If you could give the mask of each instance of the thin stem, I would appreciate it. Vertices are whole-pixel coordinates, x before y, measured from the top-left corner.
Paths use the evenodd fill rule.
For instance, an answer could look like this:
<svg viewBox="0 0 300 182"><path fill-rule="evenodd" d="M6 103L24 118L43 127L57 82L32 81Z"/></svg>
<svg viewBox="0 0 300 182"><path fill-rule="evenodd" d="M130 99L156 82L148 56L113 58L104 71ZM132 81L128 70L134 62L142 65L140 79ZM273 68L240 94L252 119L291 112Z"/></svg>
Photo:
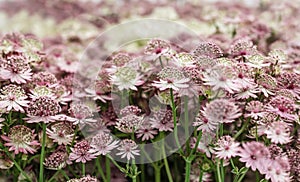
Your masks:
<svg viewBox="0 0 300 182"><path fill-rule="evenodd" d="M203 171L204 170L200 169L199 182L202 182L203 178Z"/></svg>
<svg viewBox="0 0 300 182"><path fill-rule="evenodd" d="M66 171L59 169L61 170L59 170L61 174L66 178L64 179L70 180L70 179L65 172Z"/></svg>
<svg viewBox="0 0 300 182"><path fill-rule="evenodd" d="M183 154L183 151L182 151L180 143L179 143L177 127L177 123L176 108L174 97L173 90L171 87L170 91L171 103L172 112L174 127L174 131L175 141L179 150L180 153Z"/></svg>
<svg viewBox="0 0 300 182"><path fill-rule="evenodd" d="M223 182L220 169L220 162L221 161L217 160L217 176L218 182Z"/></svg>
<svg viewBox="0 0 300 182"><path fill-rule="evenodd" d="M45 156L45 148L46 132L46 125L43 121L42 126L43 131L42 138L42 146L40 160L39 178L39 182L43 182L44 180L44 164L43 164Z"/></svg>
<svg viewBox="0 0 300 182"><path fill-rule="evenodd" d="M237 139L243 132L246 128L248 124L249 119L248 121L247 119L245 123L244 121L242 128L234 135L234 139Z"/></svg>
<svg viewBox="0 0 300 182"><path fill-rule="evenodd" d="M161 67L162 69L164 67L162 61L161 56L159 56L159 59Z"/></svg>
<svg viewBox="0 0 300 182"><path fill-rule="evenodd" d="M96 165L98 169L98 173L99 172L101 177L102 177L103 182L107 182L106 178L103 172L102 168L100 164L100 160L98 159L101 157L97 157L96 160Z"/></svg>
<svg viewBox="0 0 300 182"><path fill-rule="evenodd" d="M58 169L55 173L48 181L49 182L53 181L54 179L60 172Z"/></svg>
<svg viewBox="0 0 300 182"><path fill-rule="evenodd" d="M161 174L161 168L157 166L155 168L154 166L155 174L155 182L160 182Z"/></svg>
<svg viewBox="0 0 300 182"><path fill-rule="evenodd" d="M247 169L241 176L237 182L241 182L245 176L248 170L248 167Z"/></svg>
<svg viewBox="0 0 300 182"><path fill-rule="evenodd" d="M105 159L106 172L106 176L107 182L110 182L111 171L110 170L110 160L107 156Z"/></svg>
<svg viewBox="0 0 300 182"><path fill-rule="evenodd" d="M85 176L85 163L82 163L82 175Z"/></svg>
<svg viewBox="0 0 300 182"><path fill-rule="evenodd" d="M168 163L167 157L166 156L164 144L162 144L162 147L163 159L166 171L168 178L168 180L169 182L173 182L172 176L170 170Z"/></svg>
<svg viewBox="0 0 300 182"><path fill-rule="evenodd" d="M189 132L189 119L188 104L188 99L186 95L184 98L184 110L185 126L185 140L187 140L186 145L187 152L189 155L191 148L190 150L190 146L189 143L190 145Z"/></svg>
<svg viewBox="0 0 300 182"><path fill-rule="evenodd" d="M191 163L192 161L188 159L189 160L186 160L185 175L185 182L189 182L190 180L191 165Z"/></svg>

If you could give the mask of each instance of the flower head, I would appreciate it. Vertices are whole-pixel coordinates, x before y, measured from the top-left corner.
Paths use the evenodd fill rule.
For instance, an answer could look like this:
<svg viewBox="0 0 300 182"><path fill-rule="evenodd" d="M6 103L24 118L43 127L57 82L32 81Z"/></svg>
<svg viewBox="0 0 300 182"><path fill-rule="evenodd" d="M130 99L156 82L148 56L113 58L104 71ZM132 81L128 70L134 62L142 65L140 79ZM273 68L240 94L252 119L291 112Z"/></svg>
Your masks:
<svg viewBox="0 0 300 182"><path fill-rule="evenodd" d="M290 128L289 124L283 121L275 121L268 125L265 131L264 132L267 136L268 139L270 139L272 143L278 144L286 144L290 142L291 140L290 132Z"/></svg>
<svg viewBox="0 0 300 182"><path fill-rule="evenodd" d="M31 75L32 75L30 66L25 57L21 55L11 55L13 56L8 56L6 59L2 60L0 60L0 76L2 79L9 80L12 82L19 83L17 84L25 83L30 80L31 80Z"/></svg>
<svg viewBox="0 0 300 182"><path fill-rule="evenodd" d="M244 113L245 117L250 117L256 120L259 118L265 117L263 116L266 114L263 103L259 101L253 101L255 100L248 102L245 109L247 112L245 115Z"/></svg>
<svg viewBox="0 0 300 182"><path fill-rule="evenodd" d="M29 105L27 109L27 114L29 118L27 118L27 122L30 123L46 122L45 123L53 122L56 120L55 116L60 112L61 108L57 101L50 97L46 96L43 96L36 99L37 100L32 100Z"/></svg>
<svg viewBox="0 0 300 182"><path fill-rule="evenodd" d="M128 54L124 53L119 53L117 54L112 57L112 61L115 66L120 67L124 66L124 65L132 60L132 59Z"/></svg>
<svg viewBox="0 0 300 182"><path fill-rule="evenodd" d="M272 98L270 102L268 104L266 110L275 114L277 114L283 118L285 118L293 121L294 119L295 121L296 117L294 114L294 113L296 109L294 101L289 98L279 95L277 96Z"/></svg>
<svg viewBox="0 0 300 182"><path fill-rule="evenodd" d="M58 82L57 79L54 74L53 74L49 72L39 72L35 74L34 74L32 78L32 83L42 86L52 86Z"/></svg>
<svg viewBox="0 0 300 182"><path fill-rule="evenodd" d="M6 136L2 135L1 137L5 142L6 140L5 146L7 146L9 147L9 151L14 151L15 154L19 154L20 152L26 154L30 153L33 154L36 152L36 147L34 146L38 146L40 145L38 141L36 139L35 141L36 134L34 134L34 131L27 127L23 125L15 125L17 126L13 126L9 131L8 136Z"/></svg>
<svg viewBox="0 0 300 182"><path fill-rule="evenodd" d="M168 44L166 41L159 39L153 39L148 42L144 52L145 54L156 55L162 55L168 52L170 48L169 42Z"/></svg>
<svg viewBox="0 0 300 182"><path fill-rule="evenodd" d="M143 117L135 115L136 114L129 114L124 116L119 119L117 119L116 125L115 127L119 130L125 133L130 133L134 132L140 127L143 122Z"/></svg>
<svg viewBox="0 0 300 182"><path fill-rule="evenodd" d="M46 168L52 170L59 170L67 166L68 153L67 153L66 149L60 148L59 148L47 157L45 159L44 163L43 163Z"/></svg>
<svg viewBox="0 0 300 182"><path fill-rule="evenodd" d="M69 159L72 161L86 163L86 162L91 160L95 158L96 158L96 156L90 152L91 147L89 142L85 140L83 140L81 141L76 143L72 149L71 147L71 152L69 156Z"/></svg>
<svg viewBox="0 0 300 182"><path fill-rule="evenodd" d="M200 112L202 112L204 117L208 119L209 122L224 123L230 123L234 121L237 118L242 115L239 108L238 107L235 103L229 100L223 99L216 99L207 104L205 108Z"/></svg>
<svg viewBox="0 0 300 182"><path fill-rule="evenodd" d="M117 148L119 151L120 152L115 155L121 155L121 158L125 158L126 157L128 161L131 159L135 159L135 156L133 155L139 155L138 145L132 140L130 139L125 139L121 141L120 146Z"/></svg>
<svg viewBox="0 0 300 182"><path fill-rule="evenodd" d="M158 129L160 131L173 131L174 125L172 111L167 109L161 109L154 113L153 117L150 118L150 123L152 128Z"/></svg>
<svg viewBox="0 0 300 182"><path fill-rule="evenodd" d="M87 105L82 103L72 103L70 107L69 112L73 118L73 119L70 120L74 123L72 124L82 124L93 123L97 121L91 117L93 117L93 112L91 108Z"/></svg>
<svg viewBox="0 0 300 182"><path fill-rule="evenodd" d="M221 159L229 159L238 155L240 149L239 144L238 142L235 142L233 138L227 135L228 136L222 136L218 141L215 148L214 148L216 156Z"/></svg>
<svg viewBox="0 0 300 182"><path fill-rule="evenodd" d="M204 43L200 43L193 52L192 54L197 58L198 57L205 57L214 58L218 58L223 56L223 52L219 46L212 42L202 42Z"/></svg>
<svg viewBox="0 0 300 182"><path fill-rule="evenodd" d="M186 84L191 80L185 76L183 71L173 67L165 67L158 73L159 81L154 81L154 83L152 85L160 89L160 90L164 90L169 89L178 90L181 88L186 88L190 85Z"/></svg>
<svg viewBox="0 0 300 182"><path fill-rule="evenodd" d="M26 100L27 96L25 94L24 90L19 86L12 84L10 84L5 86L1 89L0 102L0 108L2 109L6 109L6 111L10 111L12 110L17 111L24 112L26 111L22 108L24 107L28 107L28 105L29 101Z"/></svg>
<svg viewBox="0 0 300 182"><path fill-rule="evenodd" d="M113 139L113 138L109 133L105 133L101 132L102 133L99 133L93 137L90 144L91 148L90 152L95 155L97 156L100 155L105 155L111 152L111 150L112 150L118 146L119 141Z"/></svg>
<svg viewBox="0 0 300 182"><path fill-rule="evenodd" d="M46 132L49 138L51 138L53 141L58 143L58 145L67 145L71 144L72 141L74 136L74 131L71 124L66 122L59 122L50 126L50 130L48 127L46 130Z"/></svg>

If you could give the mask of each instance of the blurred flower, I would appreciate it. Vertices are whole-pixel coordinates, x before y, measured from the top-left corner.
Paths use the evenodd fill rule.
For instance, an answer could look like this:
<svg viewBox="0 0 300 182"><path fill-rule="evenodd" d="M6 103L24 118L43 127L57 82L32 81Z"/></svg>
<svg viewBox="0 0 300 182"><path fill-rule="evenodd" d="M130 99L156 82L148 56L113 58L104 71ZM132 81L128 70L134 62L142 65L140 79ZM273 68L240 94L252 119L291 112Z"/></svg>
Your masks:
<svg viewBox="0 0 300 182"><path fill-rule="evenodd" d="M240 149L239 144L238 142L235 142L233 138L227 135L226 136L222 136L218 141L217 140L216 147L214 147L214 150L217 158L222 159L229 159L238 155Z"/></svg>
<svg viewBox="0 0 300 182"><path fill-rule="evenodd" d="M110 80L112 83L113 84L117 85L117 86L119 90L129 89L133 90L137 90L137 87L135 86L139 86L143 84L145 82L141 80L142 76L133 68L128 66L125 66L117 68L116 72L111 75Z"/></svg>
<svg viewBox="0 0 300 182"><path fill-rule="evenodd" d="M271 140L272 143L278 144L286 144L290 142L291 142L292 137L290 135L290 128L289 124L283 121L275 121L268 125L265 131L264 132L267 136L267 138Z"/></svg>
<svg viewBox="0 0 300 182"><path fill-rule="evenodd" d="M91 148L90 152L94 155L98 156L99 155L105 155L111 152L111 150L112 150L118 146L119 141L113 139L113 137L108 133L99 133L91 139L91 143L90 144Z"/></svg>
<svg viewBox="0 0 300 182"><path fill-rule="evenodd" d="M251 142L246 142L242 144L242 147L239 154L240 158L239 160L246 163L246 167L251 168L254 172L257 168L260 172L264 170L266 166L266 161L267 163L269 156L270 158L270 153L267 147L263 144L258 142L253 141Z"/></svg>
<svg viewBox="0 0 300 182"><path fill-rule="evenodd" d="M76 143L71 149L71 153L69 155L69 159L72 161L86 163L87 161L91 161L92 159L96 158L96 156L90 152L91 147L88 141L84 140L81 141Z"/></svg>
<svg viewBox="0 0 300 182"><path fill-rule="evenodd" d="M26 111L22 108L24 107L28 107L29 100L28 102L26 99L27 97L23 89L19 86L12 84L10 84L5 86L1 89L0 102L0 108L2 109L6 109L6 111L10 111L12 110L17 111L24 112Z"/></svg>
<svg viewBox="0 0 300 182"><path fill-rule="evenodd" d="M192 53L197 60L197 57L205 57L214 58L218 58L223 56L223 52L219 46L212 42L201 42Z"/></svg>
<svg viewBox="0 0 300 182"><path fill-rule="evenodd" d="M160 90L172 89L177 91L178 90L181 88L186 88L190 85L186 84L191 80L189 78L185 77L184 73L178 69L173 67L168 67L164 68L158 73L159 81L154 81L154 83L152 85L156 87Z"/></svg>
<svg viewBox="0 0 300 182"><path fill-rule="evenodd" d="M73 139L75 134L71 124L66 122L59 122L50 126L50 130L49 128L46 128L46 132L49 138L51 138L53 141L54 142L58 143L58 145L67 145L71 144L71 143Z"/></svg>
<svg viewBox="0 0 300 182"><path fill-rule="evenodd" d="M11 161L7 155L6 155L4 151L0 150L0 169L2 170L6 170L11 168L11 166L12 168L14 164L13 161Z"/></svg>
<svg viewBox="0 0 300 182"><path fill-rule="evenodd" d="M259 90L263 93L265 97L269 97L269 95L274 95L274 90L277 89L277 84L276 79L271 76L267 74L262 74L257 80L257 82L259 86Z"/></svg>
<svg viewBox="0 0 300 182"><path fill-rule="evenodd" d="M160 132L165 131L173 131L174 125L172 111L168 109L161 109L155 112L154 111L153 117L150 118L150 123L152 128L158 129Z"/></svg>
<svg viewBox="0 0 300 182"><path fill-rule="evenodd" d="M230 67L229 66L217 65L203 73L203 77L204 85L208 85L212 87L212 90L217 91L215 90L223 89L229 92L229 93L233 93L240 90L240 85L237 85L236 80L237 76L233 69Z"/></svg>
<svg viewBox="0 0 300 182"><path fill-rule="evenodd" d="M280 117L288 119L293 121L296 120L297 117L296 116L294 113L296 109L294 101L289 98L282 96L278 95L280 96L277 96L273 97L266 107L266 110L275 114L278 114Z"/></svg>
<svg viewBox="0 0 300 182"><path fill-rule="evenodd" d="M26 154L30 153L33 154L36 152L36 146L38 146L40 145L38 141L36 139L35 141L36 134L34 134L34 131L27 127L23 125L17 125L10 128L8 135L9 136L2 135L1 137L6 143L3 145L9 147L9 151L14 151L15 154L23 153Z"/></svg>
<svg viewBox="0 0 300 182"><path fill-rule="evenodd" d="M201 111L204 117L208 119L209 122L222 123L230 123L234 122L234 120L242 115L239 108L238 107L235 103L229 100L223 99L216 99L207 104L206 107L204 107L202 111Z"/></svg>
<svg viewBox="0 0 300 182"><path fill-rule="evenodd" d="M25 120L29 123L34 123L45 122L43 123L55 122L55 119L56 121L58 115L56 115L60 112L61 108L57 101L47 96L43 96L36 99L37 100L32 100L29 105L26 111L27 111L27 116L29 117Z"/></svg>
<svg viewBox="0 0 300 182"><path fill-rule="evenodd" d="M115 155L121 155L121 158L125 158L126 157L128 161L131 159L135 159L135 156L133 155L139 155L139 151L141 151L137 149L138 147L138 146L133 140L129 139L126 139L122 140L118 148L116 149L120 152Z"/></svg>
<svg viewBox="0 0 300 182"><path fill-rule="evenodd" d="M250 117L256 120L259 118L265 117L264 116L266 113L264 108L264 104L263 103L259 101L254 101L254 100L247 103L245 110L249 113L245 113L244 116L246 117Z"/></svg>
<svg viewBox="0 0 300 182"><path fill-rule="evenodd" d="M174 62L177 66L181 67L185 67L187 66L191 67L195 67L194 62L195 64L195 60L193 55L189 53L181 52L182 53L175 54L174 58L173 58L175 62Z"/></svg>
<svg viewBox="0 0 300 182"><path fill-rule="evenodd" d="M132 58L126 53L121 53L123 52L119 53L118 53L112 57L112 61L115 66L120 67L124 66L126 64L132 60Z"/></svg>
<svg viewBox="0 0 300 182"><path fill-rule="evenodd" d="M91 117L93 117L93 113L91 108L87 105L83 103L72 103L70 106L69 112L72 118L69 120L75 124L83 124L83 125L96 122L96 120Z"/></svg>
<svg viewBox="0 0 300 182"><path fill-rule="evenodd" d="M49 72L38 72L33 75L32 80L31 79L32 84L42 86L52 87L54 85L58 83L57 79L54 74L53 74Z"/></svg>
<svg viewBox="0 0 300 182"><path fill-rule="evenodd" d="M32 75L30 66L29 65L25 57L21 55L11 55L13 56L8 56L7 58L0 60L0 78L4 79L5 80L9 80L12 82L18 83L19 84L23 83L27 83L27 81L31 80L31 75Z"/></svg>
<svg viewBox="0 0 300 182"><path fill-rule="evenodd" d="M144 52L145 54L156 55L158 57L162 55L167 54L170 49L170 45L166 41L159 39L153 39L148 42Z"/></svg>

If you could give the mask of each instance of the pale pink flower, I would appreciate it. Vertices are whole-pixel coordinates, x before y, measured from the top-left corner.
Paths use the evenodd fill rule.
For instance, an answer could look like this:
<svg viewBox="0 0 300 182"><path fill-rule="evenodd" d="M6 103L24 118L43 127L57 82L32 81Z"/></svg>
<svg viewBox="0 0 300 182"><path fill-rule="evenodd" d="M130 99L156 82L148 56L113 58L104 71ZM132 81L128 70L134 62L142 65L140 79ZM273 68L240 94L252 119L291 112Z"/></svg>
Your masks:
<svg viewBox="0 0 300 182"><path fill-rule="evenodd" d="M253 68L262 69L263 67L267 67L270 66L270 63L266 63L265 61L266 59L263 55L259 54L255 54L253 55L247 56L246 59L247 60L245 64L246 64Z"/></svg>
<svg viewBox="0 0 300 182"><path fill-rule="evenodd" d="M213 152L210 146L212 144L213 140L215 137L215 133L207 132L203 133L202 132L202 136L199 142L197 149L198 152L203 153L208 157L210 158L211 157L211 153ZM192 149L195 148L197 140L197 139L198 138L194 137L192 138L191 138L190 142L190 146Z"/></svg>
<svg viewBox="0 0 300 182"><path fill-rule="evenodd" d="M266 112L264 108L264 104L262 102L258 101L249 101L251 102L247 103L245 110L248 112L243 115L246 117L250 117L256 120L259 118L265 117L263 116L267 113Z"/></svg>
<svg viewBox="0 0 300 182"><path fill-rule="evenodd" d="M70 73L76 73L78 71L80 64L76 57L72 53L64 51L62 56L56 58L56 64L59 68L61 70Z"/></svg>
<svg viewBox="0 0 300 182"><path fill-rule="evenodd" d="M227 135L226 136L222 136L218 141L216 145L216 147L214 147L214 150L217 158L222 159L229 159L238 155L240 149L239 144L238 142L235 142L233 138Z"/></svg>
<svg viewBox="0 0 300 182"><path fill-rule="evenodd" d="M17 111L24 112L26 111L22 108L24 107L28 107L28 105L29 101L26 100L27 98L23 89L19 86L12 84L10 84L5 86L1 89L0 102L0 108L2 109L6 109L6 111L10 111L12 110Z"/></svg>
<svg viewBox="0 0 300 182"><path fill-rule="evenodd" d="M196 59L200 57L218 58L223 56L223 52L219 46L212 42L201 42L195 49L192 53Z"/></svg>
<svg viewBox="0 0 300 182"><path fill-rule="evenodd" d="M122 109L121 110L120 112L121 116L125 116L130 114L139 115L141 112L141 108L140 110L137 106L131 105L129 105L127 106Z"/></svg>
<svg viewBox="0 0 300 182"><path fill-rule="evenodd" d="M277 158L273 160L271 159L267 160L265 166L266 164L266 169L261 173L265 174L265 179L269 180L270 178L271 182L288 182L292 181L292 177L290 176L289 167L289 162L287 158L288 157L277 157Z"/></svg>
<svg viewBox="0 0 300 182"><path fill-rule="evenodd" d="M235 98L238 99L247 99L251 97L252 98L256 98L259 96L255 95L261 91L256 87L258 86L254 84L252 85L249 84L249 86L247 86L240 88L240 90L236 95L235 93Z"/></svg>
<svg viewBox="0 0 300 182"><path fill-rule="evenodd" d="M32 81L31 82L36 85L45 86L51 87L57 84L58 83L57 79L54 74L53 74L49 72L37 72L39 73L35 73L32 77Z"/></svg>
<svg viewBox="0 0 300 182"><path fill-rule="evenodd" d="M183 52L176 54L175 55L173 58L175 64L179 67L184 67L188 66L191 67L195 67L194 63L195 63L196 60L195 59L193 55L189 53Z"/></svg>
<svg viewBox="0 0 300 182"><path fill-rule="evenodd" d="M65 148L64 149L62 145L61 147L59 147L52 153L47 157L45 159L44 163L43 163L46 168L52 170L58 170L62 169L67 166L68 154Z"/></svg>
<svg viewBox="0 0 300 182"><path fill-rule="evenodd" d="M111 100L113 99L109 96L99 93L97 93L97 91L93 89L88 88L84 90L86 91L85 92L88 94L85 96L93 98L93 100L99 100L103 102L104 103L105 103L110 100Z"/></svg>
<svg viewBox="0 0 300 182"><path fill-rule="evenodd" d="M72 118L69 121L73 122L73 124L83 124L83 125L96 122L97 120L92 118L93 116L93 112L92 108L91 108L87 105L83 103L72 103L70 107L69 112Z"/></svg>
<svg viewBox="0 0 300 182"><path fill-rule="evenodd" d="M90 161L97 157L96 156L90 152L91 147L88 141L84 140L81 141L76 143L71 149L71 153L69 155L69 159L72 161L86 163L88 161Z"/></svg>
<svg viewBox="0 0 300 182"><path fill-rule="evenodd" d="M295 114L294 113L296 109L295 102L291 99L284 96L279 95L272 98L266 107L266 110L275 114L279 115L280 117L288 119L293 121L297 118Z"/></svg>
<svg viewBox="0 0 300 182"><path fill-rule="evenodd" d="M253 42L248 39L250 38L241 38L237 40L231 45L230 51L232 56L239 58L240 56L251 55L256 52L257 52L256 47L257 46L254 46Z"/></svg>
<svg viewBox="0 0 300 182"><path fill-rule="evenodd" d="M50 126L50 130L49 128L46 128L46 132L49 138L53 140L53 142L59 143L57 144L60 145L67 145L71 144L75 134L74 131L74 130L70 124L66 122L58 122L60 123L56 123Z"/></svg>
<svg viewBox="0 0 300 182"><path fill-rule="evenodd" d="M267 147L263 144L258 142L253 141L251 142L247 142L242 144L242 147L239 154L240 158L239 160L246 163L246 167L251 168L254 172L257 168L259 171L263 171L264 170L266 166L265 166L267 161L270 156L270 153Z"/></svg>
<svg viewBox="0 0 300 182"><path fill-rule="evenodd" d="M99 133L93 137L90 144L91 149L90 150L91 153L97 156L100 155L105 155L109 153L115 148L119 145L119 141L113 139L113 137L108 133Z"/></svg>
<svg viewBox="0 0 300 182"><path fill-rule="evenodd" d="M180 89L184 88L188 88L188 83L190 80L190 79L186 77L182 71L176 68L172 67L165 67L158 73L159 81L154 81L154 83L152 85L156 87L160 90L172 89L177 91Z"/></svg>
<svg viewBox="0 0 300 182"><path fill-rule="evenodd" d="M12 82L18 83L19 84L23 83L27 83L27 81L31 80L31 78L32 74L31 69L25 57L21 55L11 55L13 56L9 56L4 60L0 60L0 78L1 78L5 80L9 80Z"/></svg>
<svg viewBox="0 0 300 182"><path fill-rule="evenodd" d="M237 84L236 81L237 76L233 69L231 67L222 65L217 65L203 73L203 77L204 85L208 85L212 87L212 90L217 91L215 90L223 89L229 92L229 93L233 93L240 90L240 85Z"/></svg>
<svg viewBox="0 0 300 182"><path fill-rule="evenodd" d="M52 97L43 96L31 101L26 111L28 118L26 118L26 121L29 123L34 123L45 122L43 123L55 122L58 118L57 119L58 114L61 110L61 108L57 101L51 98Z"/></svg>
<svg viewBox="0 0 300 182"><path fill-rule="evenodd" d="M124 66L126 64L132 60L132 57L126 53L120 52L112 56L112 61L115 66L120 67Z"/></svg>
<svg viewBox="0 0 300 182"><path fill-rule="evenodd" d="M217 127L218 129L218 124L220 123L216 122L212 122L208 120L208 119L204 117L202 112L199 112L196 118L196 120L197 121L193 122L193 126L197 127L198 132L200 129L203 132L212 132L216 131Z"/></svg>
<svg viewBox="0 0 300 182"><path fill-rule="evenodd" d="M155 59L158 58L158 57L166 54L167 55L170 50L170 44L163 40L159 39L151 39L147 44L145 48L145 49L144 53L149 55L153 55L156 56Z"/></svg>
<svg viewBox="0 0 300 182"><path fill-rule="evenodd" d="M292 138L290 135L290 128L289 124L283 121L275 121L268 125L265 131L264 132L267 136L267 138L271 140L272 143L278 144L286 144L290 142Z"/></svg>
<svg viewBox="0 0 300 182"><path fill-rule="evenodd" d="M142 116L138 116L134 114L130 114L126 115L117 120L115 128L116 128L121 131L125 133L133 133L141 126L143 122L143 118Z"/></svg>
<svg viewBox="0 0 300 182"><path fill-rule="evenodd" d="M223 99L216 99L207 104L202 111L201 111L204 117L208 119L209 122L222 123L230 123L234 122L234 120L242 115L238 106L233 102L229 100Z"/></svg>
<svg viewBox="0 0 300 182"><path fill-rule="evenodd" d="M145 82L141 80L142 78L138 71L136 71L133 67L127 66L126 65L122 67L118 67L115 72L111 74L110 79L111 83L117 86L119 90L129 89L133 90L137 90L137 87L135 86L139 86L143 84Z"/></svg>
<svg viewBox="0 0 300 182"><path fill-rule="evenodd" d="M283 72L278 75L277 79L279 87L290 90L293 93L294 97L300 97L300 75L292 72Z"/></svg>
<svg viewBox="0 0 300 182"><path fill-rule="evenodd" d="M274 90L278 89L277 88L277 83L276 79L271 76L267 74L262 74L257 80L257 82L259 86L258 89L259 87L260 92L262 92L263 93L265 97L269 97L269 95L274 95Z"/></svg>
<svg viewBox="0 0 300 182"><path fill-rule="evenodd" d="M119 150L119 152L115 154L117 155L121 155L121 158L125 158L126 157L128 161L131 159L135 159L135 155L141 155L139 154L140 150L136 149L138 148L138 146L133 140L129 139L125 139L123 140L122 140L118 148L116 149Z"/></svg>
<svg viewBox="0 0 300 182"><path fill-rule="evenodd" d="M152 128L158 129L160 132L163 131L173 131L174 125L172 111L170 110L165 109L161 109L161 110L154 112L153 118L152 116L150 119L150 123Z"/></svg>
<svg viewBox="0 0 300 182"><path fill-rule="evenodd" d="M34 131L27 127L23 125L18 125L11 127L7 136L3 135L1 137L6 143L3 145L9 147L9 151L14 151L15 154L23 153L25 154L29 154L27 153L33 154L36 152L37 146L41 145L37 142L39 141L35 140L36 134L34 134Z"/></svg>
<svg viewBox="0 0 300 182"><path fill-rule="evenodd" d="M138 129L136 132L137 138L141 138L142 136L142 141L149 140L154 138L154 136L158 134L158 131L152 127L151 126L150 122L148 121L149 122L144 122Z"/></svg>
<svg viewBox="0 0 300 182"><path fill-rule="evenodd" d="M56 99L56 97L54 93L53 93L51 89L46 86L42 86L39 85L35 86L32 90L31 88L30 93L29 95L32 100L34 100L40 97L47 96L53 98L51 99Z"/></svg>

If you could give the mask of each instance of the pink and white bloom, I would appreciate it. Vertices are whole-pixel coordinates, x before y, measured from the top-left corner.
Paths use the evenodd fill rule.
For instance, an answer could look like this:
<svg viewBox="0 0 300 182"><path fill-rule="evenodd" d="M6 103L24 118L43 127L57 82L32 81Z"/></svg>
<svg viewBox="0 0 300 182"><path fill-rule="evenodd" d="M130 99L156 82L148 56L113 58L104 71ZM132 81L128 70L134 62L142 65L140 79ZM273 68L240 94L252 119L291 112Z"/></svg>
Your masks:
<svg viewBox="0 0 300 182"><path fill-rule="evenodd" d="M295 102L291 99L287 97L279 95L272 98L266 107L266 110L275 114L279 115L280 117L288 119L293 121L297 119L297 117L294 112L296 111L296 109Z"/></svg>
<svg viewBox="0 0 300 182"><path fill-rule="evenodd" d="M9 151L14 151L15 154L23 153L25 154L29 154L27 153L33 154L36 152L37 146L41 145L37 142L39 141L35 140L36 134L34 134L34 131L27 127L23 125L18 125L11 127L7 136L3 135L1 137L6 143L3 145L9 147Z"/></svg>
<svg viewBox="0 0 300 182"><path fill-rule="evenodd" d="M71 116L69 120L70 121L74 123L72 124L81 124L83 125L96 122L97 120L92 118L93 116L93 112L92 108L91 108L87 105L83 103L72 103L70 107L69 112Z"/></svg>
<svg viewBox="0 0 300 182"><path fill-rule="evenodd" d="M267 136L267 138L271 140L272 143L279 144L286 144L290 142L291 142L292 137L290 135L290 128L289 124L283 121L275 121L268 125L265 131L264 132Z"/></svg>
<svg viewBox="0 0 300 182"><path fill-rule="evenodd" d="M115 154L118 155L122 156L121 157L121 158L125 158L125 156L128 161L132 159L135 159L135 155L141 155L139 154L140 150L136 149L138 148L138 146L133 140L129 139L125 139L123 140L122 140L118 148L116 149L120 151L119 152Z"/></svg>
<svg viewBox="0 0 300 182"><path fill-rule="evenodd" d="M71 149L71 153L69 155L69 159L78 163L80 162L85 163L88 161L90 161L97 157L96 156L90 152L91 147L89 142L85 140L83 140L81 141L76 143Z"/></svg>
<svg viewBox="0 0 300 182"><path fill-rule="evenodd" d="M68 145L72 143L74 136L75 135L74 130L71 125L70 123L64 122L59 122L50 126L50 128L46 128L46 132L47 136L59 145Z"/></svg>
<svg viewBox="0 0 300 182"><path fill-rule="evenodd" d="M250 117L256 120L260 118L263 118L264 117L266 113L263 103L259 101L249 101L251 102L247 103L245 110L248 112L243 115L246 117Z"/></svg>
<svg viewBox="0 0 300 182"><path fill-rule="evenodd" d="M91 140L90 147L91 147L90 152L94 155L96 156L101 155L105 155L109 153L115 148L119 145L119 141L118 140L114 140L112 136L108 133L105 133L101 132L94 136Z"/></svg>
<svg viewBox="0 0 300 182"><path fill-rule="evenodd" d="M12 84L10 84L5 86L1 89L0 102L0 109L4 109L7 111L12 111L10 110L19 111L23 113L25 112L24 107L28 107L28 103L31 101L26 101L27 97L25 94L24 90L19 86Z"/></svg>
<svg viewBox="0 0 300 182"><path fill-rule="evenodd" d="M235 140L231 137L227 135L226 136L222 136L218 141L216 145L216 147L214 147L214 150L217 158L222 159L229 159L233 157L237 156L240 150L239 143L234 141Z"/></svg>

